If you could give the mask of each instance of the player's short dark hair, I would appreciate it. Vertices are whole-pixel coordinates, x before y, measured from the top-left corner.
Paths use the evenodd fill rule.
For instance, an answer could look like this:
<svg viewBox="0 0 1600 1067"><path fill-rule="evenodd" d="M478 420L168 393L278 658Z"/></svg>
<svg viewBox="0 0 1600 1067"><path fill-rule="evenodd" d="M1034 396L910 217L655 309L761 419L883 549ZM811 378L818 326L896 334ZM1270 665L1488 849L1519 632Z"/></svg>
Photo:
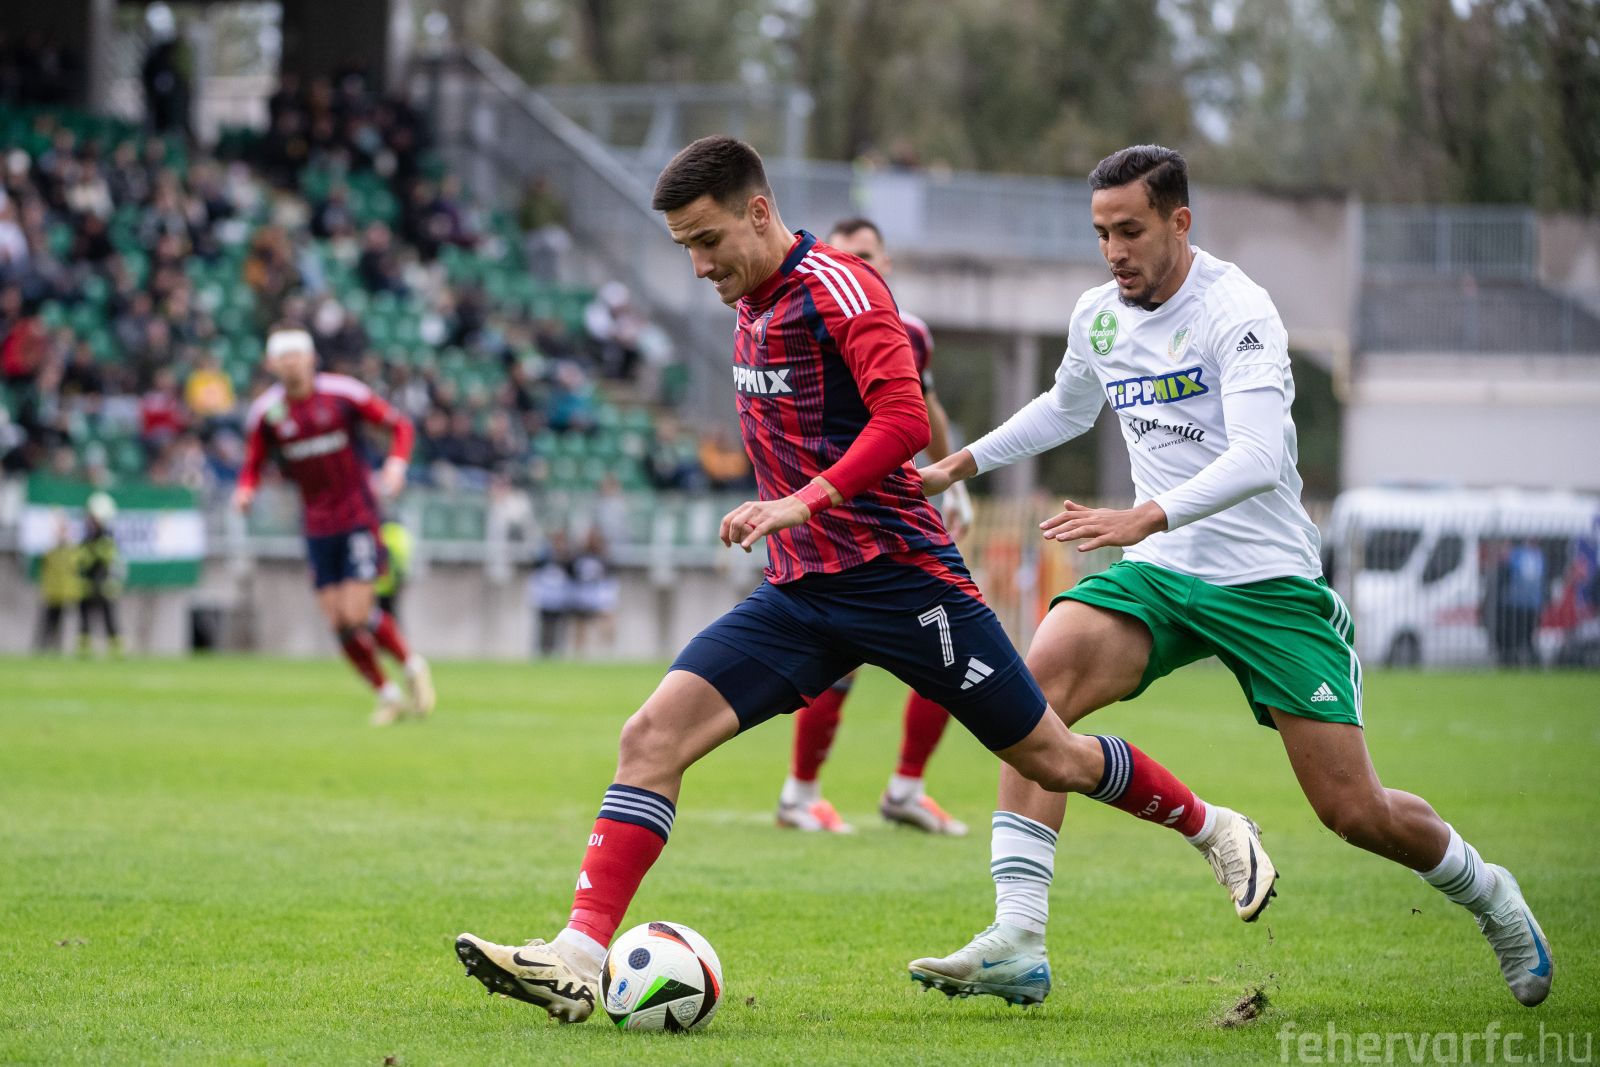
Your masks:
<svg viewBox="0 0 1600 1067"><path fill-rule="evenodd" d="M870 230L882 244L884 240L882 232L875 222L863 216L853 216L841 219L833 224L828 232L830 236L836 234L846 237L850 237L862 230Z"/></svg>
<svg viewBox="0 0 1600 1067"><path fill-rule="evenodd" d="M700 138L681 150L663 169L655 185L651 205L653 210L665 212L679 209L706 195L742 217L747 197L764 194L770 201L772 194L761 158L753 147L735 138L718 135Z"/></svg>
<svg viewBox="0 0 1600 1067"><path fill-rule="evenodd" d="M1179 207L1189 205L1187 166L1181 154L1172 149L1157 145L1137 145L1122 149L1101 160L1087 178L1092 190L1115 188L1140 180L1144 183L1150 205L1166 218Z"/></svg>

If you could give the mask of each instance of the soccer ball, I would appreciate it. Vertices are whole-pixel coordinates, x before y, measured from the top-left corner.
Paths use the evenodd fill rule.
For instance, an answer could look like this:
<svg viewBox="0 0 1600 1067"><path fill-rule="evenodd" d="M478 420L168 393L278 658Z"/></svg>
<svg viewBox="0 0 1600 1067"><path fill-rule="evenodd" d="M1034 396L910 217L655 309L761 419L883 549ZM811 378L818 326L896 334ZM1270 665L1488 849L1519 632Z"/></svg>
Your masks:
<svg viewBox="0 0 1600 1067"><path fill-rule="evenodd" d="M707 1026L716 1012L723 990L722 967L715 951L701 934L679 923L652 922L633 928L614 940L600 971L601 1002L609 1018L622 1030L683 1032Z"/></svg>

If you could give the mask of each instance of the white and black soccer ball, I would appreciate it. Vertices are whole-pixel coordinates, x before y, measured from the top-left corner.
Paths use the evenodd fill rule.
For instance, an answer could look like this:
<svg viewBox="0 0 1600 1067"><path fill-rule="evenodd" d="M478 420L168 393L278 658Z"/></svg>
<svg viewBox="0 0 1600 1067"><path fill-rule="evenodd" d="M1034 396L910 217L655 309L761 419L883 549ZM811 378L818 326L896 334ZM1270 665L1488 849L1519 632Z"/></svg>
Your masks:
<svg viewBox="0 0 1600 1067"><path fill-rule="evenodd" d="M682 1032L705 1027L714 1016L723 992L722 968L717 954L706 939L693 929L679 923L651 922L632 928L613 941L602 967L600 981L601 1004L611 1021L621 1030Z"/></svg>

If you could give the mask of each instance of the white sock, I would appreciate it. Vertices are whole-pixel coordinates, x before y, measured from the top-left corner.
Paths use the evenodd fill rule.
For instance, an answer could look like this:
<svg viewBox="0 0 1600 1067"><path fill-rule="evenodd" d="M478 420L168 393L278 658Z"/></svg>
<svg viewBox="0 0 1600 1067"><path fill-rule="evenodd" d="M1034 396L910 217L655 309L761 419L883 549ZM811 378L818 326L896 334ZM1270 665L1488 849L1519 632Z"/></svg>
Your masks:
<svg viewBox="0 0 1600 1067"><path fill-rule="evenodd" d="M579 956L582 961L590 965L589 973L598 974L608 949L586 933L569 926L563 929L556 937L553 943L571 950Z"/></svg>
<svg viewBox="0 0 1600 1067"><path fill-rule="evenodd" d="M405 662L404 667L408 673L415 673L421 668L426 666L426 662L419 653L412 652Z"/></svg>
<svg viewBox="0 0 1600 1067"><path fill-rule="evenodd" d="M817 781L803 782L789 774L785 780L780 797L780 803L785 806L810 805L820 799L820 788Z"/></svg>
<svg viewBox="0 0 1600 1067"><path fill-rule="evenodd" d="M1450 837L1443 859L1433 870L1418 873L1422 879L1441 891L1449 899L1475 912L1480 909L1494 889L1494 876L1473 846L1465 842L1451 826Z"/></svg>
<svg viewBox="0 0 1600 1067"><path fill-rule="evenodd" d="M1192 836L1185 835L1185 841L1198 848L1202 846L1214 832L1215 828L1218 808L1214 805L1206 804L1206 811L1201 828Z"/></svg>
<svg viewBox="0 0 1600 1067"><path fill-rule="evenodd" d="M887 787L887 796L896 803L905 803L914 800L922 795L924 791L923 779L919 777L915 778L892 774Z"/></svg>
<svg viewBox="0 0 1600 1067"><path fill-rule="evenodd" d="M379 691L380 698L389 701L399 701L404 699L404 694L397 682L391 679L385 681Z"/></svg>
<svg viewBox="0 0 1600 1067"><path fill-rule="evenodd" d="M996 921L1043 935L1048 920L1050 884L1053 878L1053 865L1058 834L1043 824L1013 812L995 811L992 817L991 873L996 889Z"/></svg>

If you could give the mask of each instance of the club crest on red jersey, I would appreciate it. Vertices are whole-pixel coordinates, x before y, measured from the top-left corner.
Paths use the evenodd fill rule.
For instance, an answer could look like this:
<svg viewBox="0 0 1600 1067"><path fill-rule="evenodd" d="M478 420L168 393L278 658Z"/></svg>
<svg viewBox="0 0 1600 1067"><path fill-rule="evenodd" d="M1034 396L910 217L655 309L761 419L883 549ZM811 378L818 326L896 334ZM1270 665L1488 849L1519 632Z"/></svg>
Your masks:
<svg viewBox="0 0 1600 1067"><path fill-rule="evenodd" d="M751 325L751 332L756 344L764 347L766 344L768 328L774 312L770 309Z"/></svg>

